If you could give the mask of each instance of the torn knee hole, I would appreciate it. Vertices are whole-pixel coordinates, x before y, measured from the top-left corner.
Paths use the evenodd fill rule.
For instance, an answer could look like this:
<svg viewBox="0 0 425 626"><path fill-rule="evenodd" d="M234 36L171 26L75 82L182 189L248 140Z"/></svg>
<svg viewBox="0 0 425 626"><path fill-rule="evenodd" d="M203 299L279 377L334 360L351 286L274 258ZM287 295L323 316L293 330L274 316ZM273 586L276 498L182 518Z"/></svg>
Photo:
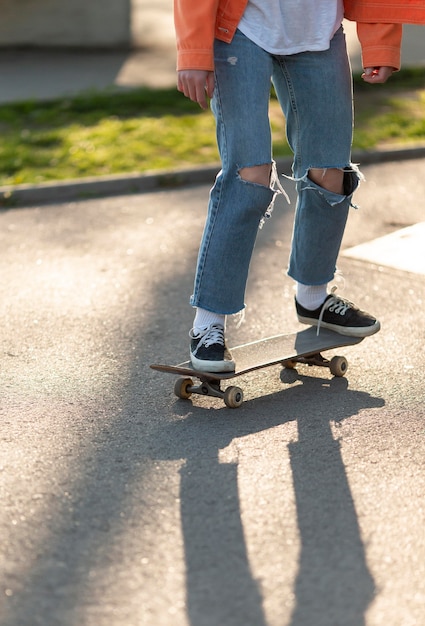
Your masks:
<svg viewBox="0 0 425 626"><path fill-rule="evenodd" d="M318 185L331 192L339 194L343 194L344 190L344 170L336 168L311 168L308 173L308 178Z"/></svg>
<svg viewBox="0 0 425 626"><path fill-rule="evenodd" d="M270 183L270 180L272 168L272 164L263 164L265 165L260 165L241 168L238 173L241 179L247 182L258 184L268 187Z"/></svg>

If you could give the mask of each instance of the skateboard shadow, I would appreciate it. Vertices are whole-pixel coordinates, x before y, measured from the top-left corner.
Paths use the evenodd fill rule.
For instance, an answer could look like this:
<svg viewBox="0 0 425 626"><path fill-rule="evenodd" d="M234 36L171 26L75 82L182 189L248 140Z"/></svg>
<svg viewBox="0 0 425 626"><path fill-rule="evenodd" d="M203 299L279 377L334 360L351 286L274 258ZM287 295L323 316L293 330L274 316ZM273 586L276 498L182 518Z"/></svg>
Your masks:
<svg viewBox="0 0 425 626"><path fill-rule="evenodd" d="M208 626L240 624L247 626L264 626L268 623L263 607L261 590L251 571L243 527L238 486L238 462L219 463L219 452L233 441L295 420L298 427L298 442L288 444L301 546L298 574L294 586L296 602L289 626L328 626L332 624L360 626L365 623L365 612L374 594L375 586L367 565L356 512L341 453L340 442L334 439L331 422L338 424L364 410L383 406L384 401L359 391L348 390L346 379L327 380L297 375L297 385L277 394L249 402L236 411L223 408L217 411L194 406L177 401L176 408L181 408L182 417L169 426L172 458L186 458L181 471L180 501L187 579L187 609L190 626Z"/></svg>

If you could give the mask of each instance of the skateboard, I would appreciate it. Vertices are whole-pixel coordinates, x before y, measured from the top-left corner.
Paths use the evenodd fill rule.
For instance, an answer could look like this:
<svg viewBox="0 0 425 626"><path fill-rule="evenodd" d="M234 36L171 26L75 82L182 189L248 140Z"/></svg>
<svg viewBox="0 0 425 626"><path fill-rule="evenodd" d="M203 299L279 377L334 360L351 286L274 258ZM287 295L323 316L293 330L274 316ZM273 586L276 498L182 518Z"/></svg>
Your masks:
<svg viewBox="0 0 425 626"><path fill-rule="evenodd" d="M344 336L326 329L321 329L318 336L316 327L311 327L296 333L279 335L248 343L231 349L232 356L236 363L236 370L232 372L217 373L197 371L189 361L176 365L160 364L150 364L151 368L158 371L179 375L174 387L174 393L178 398L187 399L193 394L217 397L223 399L226 406L230 408L238 408L243 402L243 390L239 387L231 385L222 390L222 381L226 381L259 369L280 364L285 368L293 369L298 364L328 368L333 375L340 377L345 375L348 367L347 359L343 356L334 356L330 359L323 357L321 353L328 350L357 344L361 342L364 338ZM193 378L198 380L200 384L194 384Z"/></svg>

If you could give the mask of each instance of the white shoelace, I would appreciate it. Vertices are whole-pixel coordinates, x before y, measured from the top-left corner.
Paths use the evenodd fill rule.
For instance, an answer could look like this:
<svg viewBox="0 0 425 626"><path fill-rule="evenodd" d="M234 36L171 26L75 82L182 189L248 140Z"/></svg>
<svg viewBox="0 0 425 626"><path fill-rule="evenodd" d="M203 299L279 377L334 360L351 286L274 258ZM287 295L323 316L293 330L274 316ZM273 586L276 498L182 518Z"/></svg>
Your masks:
<svg viewBox="0 0 425 626"><path fill-rule="evenodd" d="M344 316L349 309L353 308L354 305L349 301L334 295L337 288L336 286L331 288L331 297L326 300L323 305L318 319L317 336L319 335L321 325L325 311L328 310L338 315Z"/></svg>
<svg viewBox="0 0 425 626"><path fill-rule="evenodd" d="M214 324L209 328L208 328L204 335L200 339L196 351L202 346L208 347L214 344L219 344L224 346L225 343L224 338L224 328L220 325ZM193 338L197 339L198 337L192 335Z"/></svg>

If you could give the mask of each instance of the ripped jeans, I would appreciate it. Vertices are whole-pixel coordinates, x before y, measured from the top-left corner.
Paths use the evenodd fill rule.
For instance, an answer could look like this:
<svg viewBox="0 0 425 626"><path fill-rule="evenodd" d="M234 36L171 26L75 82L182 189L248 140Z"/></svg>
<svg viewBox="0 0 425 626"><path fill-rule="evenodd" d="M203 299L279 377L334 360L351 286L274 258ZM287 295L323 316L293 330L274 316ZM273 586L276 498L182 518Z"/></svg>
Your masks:
<svg viewBox="0 0 425 626"><path fill-rule="evenodd" d="M342 28L334 35L329 51L308 52L287 56L276 56L269 54L238 31L230 44L215 40L215 89L211 105L216 120L217 138L222 166L210 194L208 213L200 248L191 304L219 314L233 314L243 310L249 267L259 225L270 210L279 187L272 155L272 144L268 110L271 79L286 120L287 137L294 155L293 172L298 195L288 273L295 280L306 285L321 285L333 280L352 195L359 182L358 170L350 162L352 135L352 87L351 72L346 50L345 37ZM311 180L307 175L311 168L336 168L344 170L344 195L328 191ZM271 175L269 187L244 180L240 174L242 169L271 163Z"/></svg>

